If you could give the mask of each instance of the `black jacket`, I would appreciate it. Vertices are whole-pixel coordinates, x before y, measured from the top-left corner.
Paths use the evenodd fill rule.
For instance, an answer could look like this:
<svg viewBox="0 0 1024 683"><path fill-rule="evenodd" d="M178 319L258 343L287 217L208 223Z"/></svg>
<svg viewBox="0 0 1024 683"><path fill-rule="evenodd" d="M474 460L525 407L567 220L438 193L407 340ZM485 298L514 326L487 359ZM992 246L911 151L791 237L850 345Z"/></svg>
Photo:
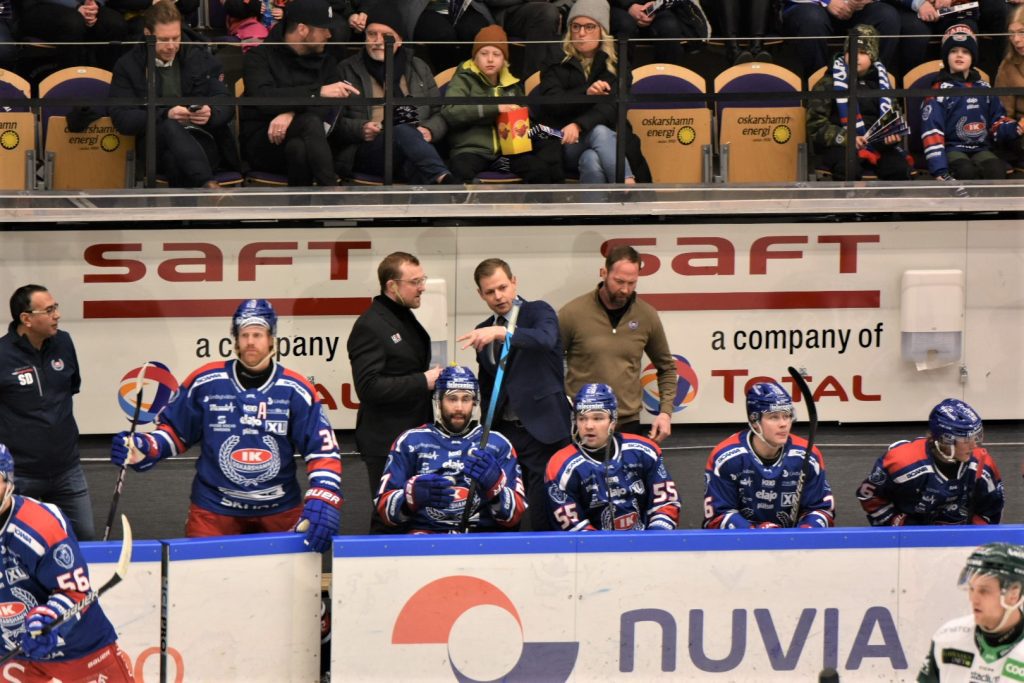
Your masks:
<svg viewBox="0 0 1024 683"><path fill-rule="evenodd" d="M222 66L206 46L189 43L184 38L176 58L180 71L182 97L226 97L228 92L224 83ZM115 65L109 93L110 97L147 97L146 49L144 45L136 45L119 59ZM217 142L222 168L238 171L240 164L238 152L230 126L234 113L232 105L211 105L211 119L201 128L211 134ZM121 105L108 108L116 129L123 133L143 137L146 129L146 107L142 105ZM166 119L170 107L163 106L156 109L157 121ZM162 74L157 70L157 94L161 90Z"/></svg>
<svg viewBox="0 0 1024 683"><path fill-rule="evenodd" d="M546 67L542 70L540 83L531 94L551 96L584 95L591 84L599 80L606 81L611 87L611 93L601 102L594 104L585 103L573 104L555 101L550 104L531 105L531 120L559 129L573 123L578 125L584 135L598 125L603 125L612 130L616 130L617 110L618 76L607 69L607 55L599 51L595 56L589 77L585 74L580 60L573 58ZM651 174L641 151L639 138L634 134L627 120L626 141L626 154L637 182L651 182ZM549 148L560 141L554 140L545 145Z"/></svg>
<svg viewBox="0 0 1024 683"><path fill-rule="evenodd" d="M266 42L251 50L244 56L243 73L246 97L285 97L309 99L310 104L279 104L244 106L240 108L240 137L243 142L254 135L266 135L270 121L278 115L287 112L303 113L309 111L322 112L323 116L331 112L331 107L313 105L319 101L319 91L322 86L339 81L337 61L329 52L300 56L288 44L270 44L284 41L283 28L286 22L280 22L271 29Z"/></svg>
<svg viewBox="0 0 1024 683"><path fill-rule="evenodd" d="M16 475L40 477L57 476L79 463L78 438L79 432L72 410L72 398L80 389L81 380L76 352L70 335L62 330L45 341L38 352L25 337L17 334L17 324L12 322L6 335L0 338L0 443L7 445L14 456Z"/></svg>

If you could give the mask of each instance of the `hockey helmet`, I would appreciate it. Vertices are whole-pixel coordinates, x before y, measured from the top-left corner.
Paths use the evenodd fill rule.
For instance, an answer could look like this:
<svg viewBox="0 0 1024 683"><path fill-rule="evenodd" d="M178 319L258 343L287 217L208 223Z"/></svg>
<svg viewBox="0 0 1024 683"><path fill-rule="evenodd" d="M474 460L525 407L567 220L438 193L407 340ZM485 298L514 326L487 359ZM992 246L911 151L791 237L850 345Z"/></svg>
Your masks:
<svg viewBox="0 0 1024 683"><path fill-rule="evenodd" d="M982 420L975 410L966 403L958 399L946 398L934 407L929 416L929 430L933 439L947 445L953 444L958 440L970 439L977 443L981 442L983 434Z"/></svg>
<svg viewBox="0 0 1024 683"><path fill-rule="evenodd" d="M1024 546L1001 542L992 542L975 549L968 558L964 568L961 573L958 582L958 586L966 586L974 577L988 575L995 577L998 581L1001 589L1006 590L1014 585L1020 585L1024 590Z"/></svg>
<svg viewBox="0 0 1024 683"><path fill-rule="evenodd" d="M237 340L240 330L246 326L257 325L267 328L271 337L276 336L277 316L270 302L265 299L248 299L241 302L232 317L231 330L232 337Z"/></svg>
<svg viewBox="0 0 1024 683"><path fill-rule="evenodd" d="M591 383L583 386L577 393L573 402L573 409L575 415L596 411L608 413L612 421L617 420L617 399L612 389L609 385L601 383Z"/></svg>
<svg viewBox="0 0 1024 683"><path fill-rule="evenodd" d="M752 424L758 422L766 413L785 412L795 419L795 411L792 399L782 386L774 382L762 382L753 385L747 393L746 400L747 419Z"/></svg>
<svg viewBox="0 0 1024 683"><path fill-rule="evenodd" d="M443 368L435 383L434 396L438 401L450 392L459 391L468 391L472 393L475 403L479 402L480 392L478 380L469 368L457 365L451 365Z"/></svg>
<svg viewBox="0 0 1024 683"><path fill-rule="evenodd" d="M0 442L0 476L8 483L13 482L14 474L14 459L8 447L4 444Z"/></svg>

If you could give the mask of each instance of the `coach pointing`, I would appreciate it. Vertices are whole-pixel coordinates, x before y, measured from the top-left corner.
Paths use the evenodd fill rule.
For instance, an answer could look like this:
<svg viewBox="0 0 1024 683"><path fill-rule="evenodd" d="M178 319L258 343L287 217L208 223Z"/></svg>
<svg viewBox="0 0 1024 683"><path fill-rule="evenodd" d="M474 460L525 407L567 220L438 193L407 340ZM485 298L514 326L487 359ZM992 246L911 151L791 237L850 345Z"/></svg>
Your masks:
<svg viewBox="0 0 1024 683"><path fill-rule="evenodd" d="M658 443L671 434L671 418L677 380L677 372L658 313L652 306L637 298L636 291L641 263L639 254L631 247L623 245L610 250L600 271L601 281L595 290L570 301L557 313L566 360L566 392L573 396L587 383L605 383L611 386L619 402L617 431L640 434L639 416L642 403L640 376L642 358L645 352L655 366L661 406L648 433Z"/></svg>

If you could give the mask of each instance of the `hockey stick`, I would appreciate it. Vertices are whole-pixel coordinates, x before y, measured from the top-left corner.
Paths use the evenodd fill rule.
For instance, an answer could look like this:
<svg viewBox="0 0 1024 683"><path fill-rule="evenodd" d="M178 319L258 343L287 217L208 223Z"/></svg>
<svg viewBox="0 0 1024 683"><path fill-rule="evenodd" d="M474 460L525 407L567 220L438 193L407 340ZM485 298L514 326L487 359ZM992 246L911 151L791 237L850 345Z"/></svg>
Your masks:
<svg viewBox="0 0 1024 683"><path fill-rule="evenodd" d="M485 448L488 442L495 411L504 377L511 344L511 338L514 333L522 302L515 300L507 319L507 327L500 357L498 361L495 377L481 435L480 448ZM469 523L473 499L479 488L477 483L474 479L470 484L459 528L459 533L467 533L469 529Z"/></svg>
<svg viewBox="0 0 1024 683"><path fill-rule="evenodd" d="M127 518L122 513L121 518L123 530L123 536L121 548L115 572L98 590L89 592L85 598L66 611L56 620L46 625L37 632L32 633L33 637L47 634L60 627L84 611L90 606L98 601L102 595L122 581L127 573L130 562L133 541L131 528ZM24 652L21 644L0 658L0 666Z"/></svg>
<svg viewBox="0 0 1024 683"><path fill-rule="evenodd" d="M796 369L788 366L788 371L804 400L807 405L808 419L808 429L807 444L802 463L795 493L795 497L790 514L791 523L794 528L798 519L803 488L805 483L807 463L810 457L813 457L813 449L818 420L816 406L811 392L802 374Z"/></svg>
<svg viewBox="0 0 1024 683"><path fill-rule="evenodd" d="M112 527L116 518L117 509L122 491L128 459L126 458L118 474L112 499L106 522L102 540L107 542ZM133 415L128 440L130 453L132 446L132 440L137 428L143 395L145 373L149 364L148 360L142 366L136 378L136 384L137 390Z"/></svg>

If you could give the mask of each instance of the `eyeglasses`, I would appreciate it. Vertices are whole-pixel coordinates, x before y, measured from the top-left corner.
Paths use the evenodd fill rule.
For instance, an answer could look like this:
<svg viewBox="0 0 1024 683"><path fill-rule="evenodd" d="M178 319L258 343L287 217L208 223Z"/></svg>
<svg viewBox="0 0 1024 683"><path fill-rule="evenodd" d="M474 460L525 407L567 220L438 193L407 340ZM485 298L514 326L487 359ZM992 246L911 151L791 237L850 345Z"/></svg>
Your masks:
<svg viewBox="0 0 1024 683"><path fill-rule="evenodd" d="M59 305L60 304L56 303L46 308L39 310L29 310L25 312L32 314L44 314L52 317L59 309Z"/></svg>
<svg viewBox="0 0 1024 683"><path fill-rule="evenodd" d="M569 27L571 32L576 33L591 33L595 31L599 28L599 24L593 23L582 24L574 22Z"/></svg>
<svg viewBox="0 0 1024 683"><path fill-rule="evenodd" d="M425 285L428 279L426 276L423 276L418 278L412 279L396 279L393 281L400 282L406 282L411 284L415 287L419 287Z"/></svg>

